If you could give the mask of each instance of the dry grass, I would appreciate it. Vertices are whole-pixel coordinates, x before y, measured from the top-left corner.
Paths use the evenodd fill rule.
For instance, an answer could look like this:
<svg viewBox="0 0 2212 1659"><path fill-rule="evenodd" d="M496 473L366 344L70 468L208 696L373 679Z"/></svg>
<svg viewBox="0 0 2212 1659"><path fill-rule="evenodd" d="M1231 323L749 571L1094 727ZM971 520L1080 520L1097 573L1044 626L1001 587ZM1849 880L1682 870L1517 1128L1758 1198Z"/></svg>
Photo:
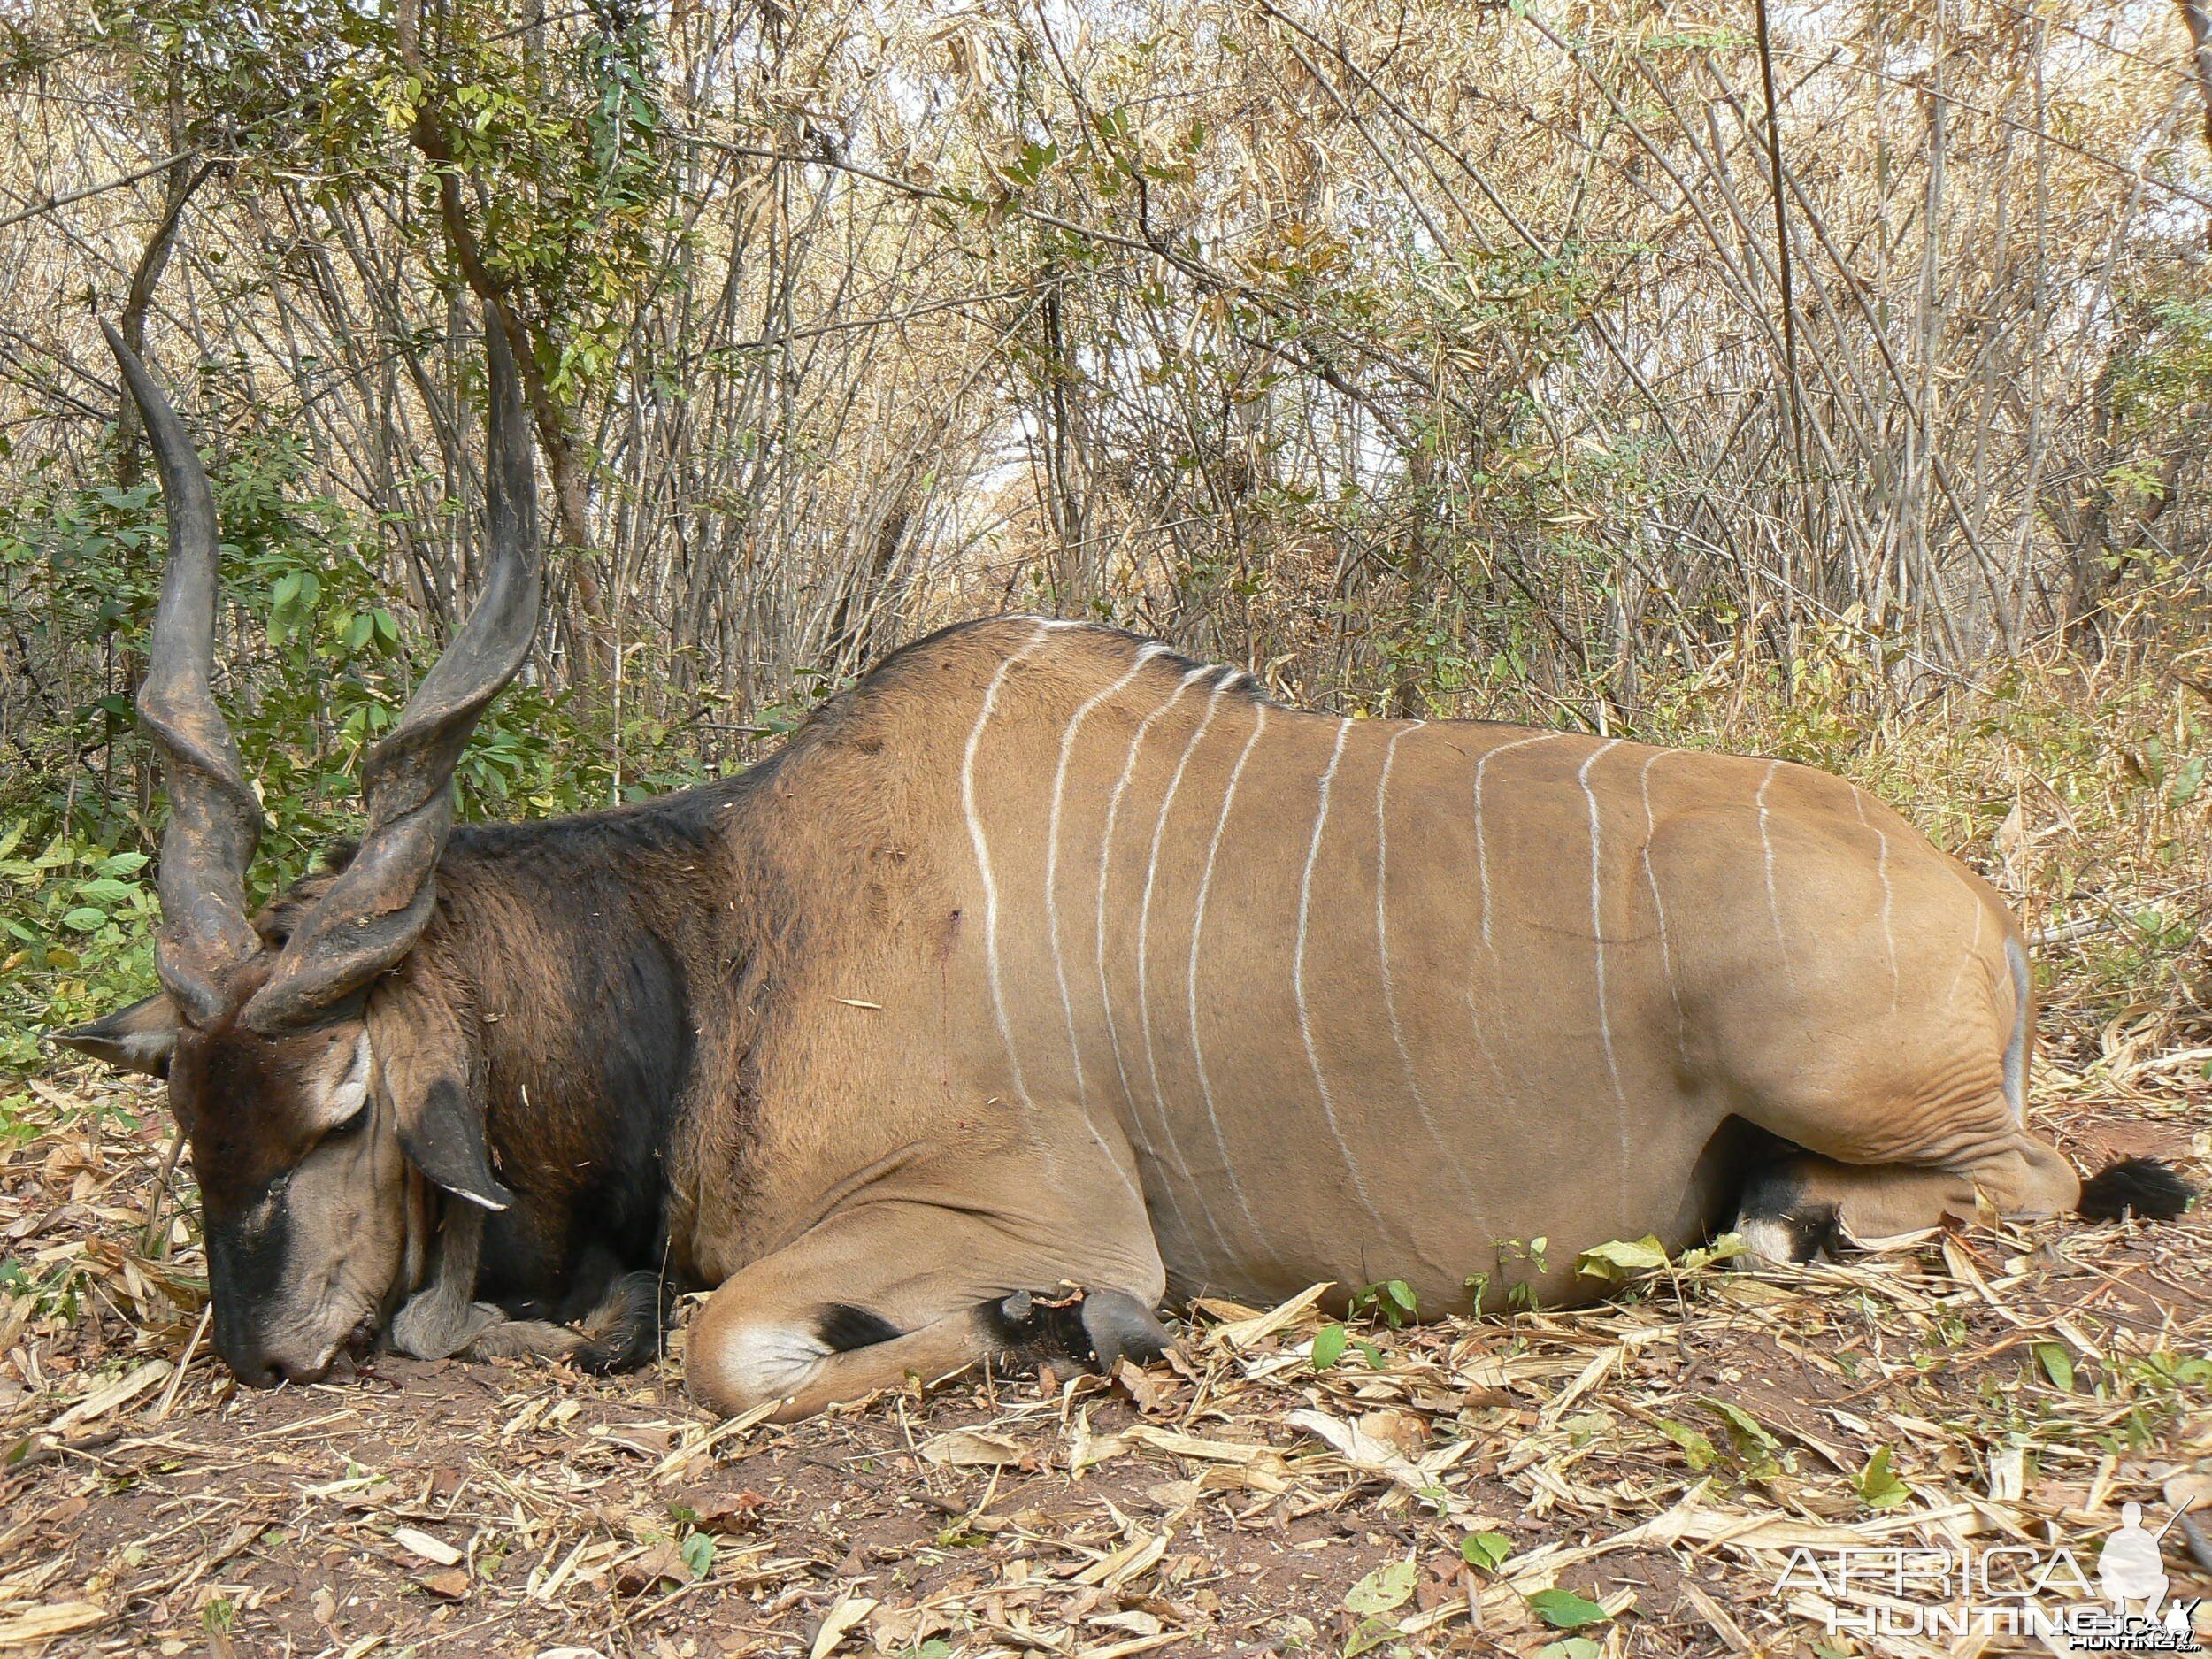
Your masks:
<svg viewBox="0 0 2212 1659"><path fill-rule="evenodd" d="M1947 1654L1922 1639L1824 1638L1816 1595L1774 1593L1791 1547L1831 1542L2090 1541L2211 1461L2212 1290L2204 1226L1981 1228L1779 1281L1707 1271L1659 1277L1589 1310L1352 1334L1375 1345L1317 1371L1310 1312L1201 1310L1177 1362L1110 1383L966 1379L793 1428L712 1425L684 1401L676 1364L606 1382L541 1368L380 1361L362 1378L264 1395L236 1391L206 1351L198 1248L180 1219L158 1226L173 1250L140 1250L165 1133L150 1090L46 1084L1 1176L0 1232L26 1271L0 1316L0 1650L122 1654L615 1655L1350 1653L1534 1653L1558 1639L1528 1597L1557 1585L1602 1605L1585 1655L1786 1652ZM2198 1068L2131 1050L2039 1079L2038 1113L2078 1160L2159 1151L2206 1175L2208 1087ZM1886 1508L1864 1501L1868 1460L1885 1448L1906 1490ZM2167 1556L2186 1594L2212 1588L2175 1532ZM1461 1541L1486 1531L1503 1540L1495 1568L1469 1567Z"/></svg>

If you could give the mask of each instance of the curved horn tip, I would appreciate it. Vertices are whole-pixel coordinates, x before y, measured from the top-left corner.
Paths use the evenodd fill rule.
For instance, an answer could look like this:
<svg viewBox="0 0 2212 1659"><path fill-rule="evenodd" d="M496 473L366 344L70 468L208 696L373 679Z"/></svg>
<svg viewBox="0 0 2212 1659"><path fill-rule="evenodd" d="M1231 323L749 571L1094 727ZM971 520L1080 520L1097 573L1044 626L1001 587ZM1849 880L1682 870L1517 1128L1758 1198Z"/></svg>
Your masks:
<svg viewBox="0 0 2212 1659"><path fill-rule="evenodd" d="M130 347L115 324L103 315L97 320L111 354L128 380L137 377L150 377L137 352ZM134 386L129 388L135 398L137 389Z"/></svg>
<svg viewBox="0 0 2212 1659"><path fill-rule="evenodd" d="M123 376L125 396L134 403L143 404L142 391L152 388L151 377L139 356L125 341L119 328L107 317L102 316L97 319L104 340Z"/></svg>
<svg viewBox="0 0 2212 1659"><path fill-rule="evenodd" d="M101 329L122 372L127 395L138 409L159 470L168 522L169 554L163 566L160 595L146 638L147 671L137 697L142 724L159 757L171 800L171 820L163 832L159 883L164 917L156 966L180 1007L195 1022L212 1018L223 1004L225 975L260 948L249 915L244 879L263 826L260 806L239 764L236 747L214 701L211 685L220 547L215 505L204 467L176 411L113 323L103 317Z"/></svg>
<svg viewBox="0 0 2212 1659"><path fill-rule="evenodd" d="M451 787L456 763L481 711L522 667L536 628L542 588L535 533L534 457L526 409L500 304L487 298L482 314L489 372L487 485L492 568L460 631L422 677L395 724L370 749L360 768L370 824L356 856L290 935L270 977L248 1002L239 1018L250 1030L301 1023L398 964L429 924L435 910L435 869L454 816Z"/></svg>

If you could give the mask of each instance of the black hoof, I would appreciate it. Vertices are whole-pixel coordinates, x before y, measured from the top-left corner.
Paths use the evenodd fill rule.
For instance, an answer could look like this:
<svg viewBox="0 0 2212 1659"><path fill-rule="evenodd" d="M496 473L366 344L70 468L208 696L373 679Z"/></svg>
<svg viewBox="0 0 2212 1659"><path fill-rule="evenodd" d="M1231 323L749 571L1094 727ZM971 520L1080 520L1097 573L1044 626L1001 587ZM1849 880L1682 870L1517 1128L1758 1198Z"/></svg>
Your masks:
<svg viewBox="0 0 2212 1659"><path fill-rule="evenodd" d="M1088 1337L1098 1369L1110 1373L1119 1361L1125 1359L1142 1367L1163 1356L1171 1339L1151 1310L1131 1295L1112 1289L1091 1293L1082 1304L1082 1323Z"/></svg>
<svg viewBox="0 0 2212 1659"><path fill-rule="evenodd" d="M598 1305L581 1324L582 1340L571 1362L587 1372L603 1374L633 1370L656 1357L670 1307L661 1275L649 1270L631 1272L615 1280Z"/></svg>
<svg viewBox="0 0 2212 1659"><path fill-rule="evenodd" d="M997 1302L984 1304L979 1311L1003 1349L1011 1356L1031 1363L1075 1364L1092 1371L1109 1371L1124 1357L1141 1364L1158 1357L1169 1344L1169 1334L1146 1306L1133 1296L1115 1290L1087 1291L1064 1286L1053 1292L1018 1291Z"/></svg>

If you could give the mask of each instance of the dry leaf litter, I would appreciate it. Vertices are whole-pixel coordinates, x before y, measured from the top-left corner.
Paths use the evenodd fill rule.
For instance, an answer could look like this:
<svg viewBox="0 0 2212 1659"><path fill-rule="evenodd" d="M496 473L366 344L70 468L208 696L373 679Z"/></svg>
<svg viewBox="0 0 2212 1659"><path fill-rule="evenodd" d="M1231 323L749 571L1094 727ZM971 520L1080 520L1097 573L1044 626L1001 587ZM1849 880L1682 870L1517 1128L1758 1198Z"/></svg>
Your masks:
<svg viewBox="0 0 2212 1659"><path fill-rule="evenodd" d="M1886 1599L1878 1585L1847 1586L1840 1610L1805 1585L1776 1588L1794 1548L2073 1543L2086 1561L2128 1499L2158 1509L2202 1492L2165 1552L2178 1596L2212 1593L2212 1285L2205 1225L1974 1226L1846 1263L1762 1278L1619 1251L1620 1295L1596 1307L1394 1328L1375 1311L1339 1325L1307 1294L1271 1310L1202 1302L1170 1362L1109 1379L964 1377L792 1427L703 1418L680 1390L681 1326L660 1367L604 1380L544 1366L373 1360L357 1375L264 1394L236 1389L209 1352L204 1263L187 1207L162 1195L167 1125L152 1088L39 1081L0 1169L0 1229L11 1270L0 1300L0 1653L380 1656L468 1654L533 1659L909 1655L926 1659L1390 1654L1947 1655L2015 1650L2011 1639L1848 1632ZM2087 1070L2039 1072L2038 1115L2078 1161L2161 1153L2206 1179L2211 1050L2173 1051L2121 1023Z"/></svg>

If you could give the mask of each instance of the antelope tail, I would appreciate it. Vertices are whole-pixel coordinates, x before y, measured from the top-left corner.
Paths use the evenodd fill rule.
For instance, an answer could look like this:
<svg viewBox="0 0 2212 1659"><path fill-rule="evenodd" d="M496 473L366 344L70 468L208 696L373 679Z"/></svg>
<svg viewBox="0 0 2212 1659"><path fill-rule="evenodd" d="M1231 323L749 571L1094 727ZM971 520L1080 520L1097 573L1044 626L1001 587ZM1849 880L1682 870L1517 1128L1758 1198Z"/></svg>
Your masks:
<svg viewBox="0 0 2212 1659"><path fill-rule="evenodd" d="M2093 1220L2120 1220L2130 1217L2147 1220L2170 1220L2182 1215L2197 1195L2197 1190L2164 1161L2146 1156L2118 1158L2083 1181L2076 1213ZM2003 1057L2003 1087L2016 1123L2024 1124L2028 1063L2035 1021L2032 981L2025 950L2016 938L2008 938L2005 948L2016 998L2015 1025Z"/></svg>
<svg viewBox="0 0 2212 1659"><path fill-rule="evenodd" d="M2170 1220L2183 1215L2198 1191L2165 1163L2154 1157L2134 1156L2116 1160L2084 1182L2077 1212L2086 1218L2115 1221L2131 1216L2140 1219Z"/></svg>

